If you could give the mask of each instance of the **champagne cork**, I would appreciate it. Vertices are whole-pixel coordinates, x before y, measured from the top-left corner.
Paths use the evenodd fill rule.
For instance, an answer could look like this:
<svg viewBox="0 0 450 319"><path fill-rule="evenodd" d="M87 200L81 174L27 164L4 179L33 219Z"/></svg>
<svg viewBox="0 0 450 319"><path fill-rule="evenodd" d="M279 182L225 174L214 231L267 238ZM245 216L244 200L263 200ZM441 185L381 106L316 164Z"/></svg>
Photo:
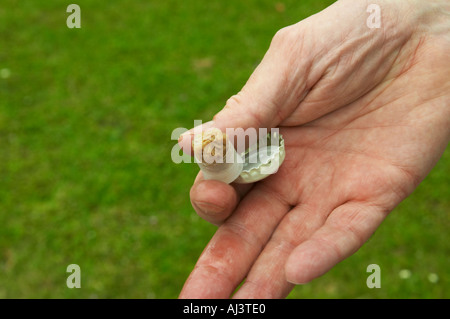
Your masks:
<svg viewBox="0 0 450 319"><path fill-rule="evenodd" d="M229 184L238 178L243 169L243 159L236 151L232 143L220 129L214 128L210 128L205 131L195 134L193 142L194 157L195 161L199 166L203 174L205 180L217 180Z"/></svg>

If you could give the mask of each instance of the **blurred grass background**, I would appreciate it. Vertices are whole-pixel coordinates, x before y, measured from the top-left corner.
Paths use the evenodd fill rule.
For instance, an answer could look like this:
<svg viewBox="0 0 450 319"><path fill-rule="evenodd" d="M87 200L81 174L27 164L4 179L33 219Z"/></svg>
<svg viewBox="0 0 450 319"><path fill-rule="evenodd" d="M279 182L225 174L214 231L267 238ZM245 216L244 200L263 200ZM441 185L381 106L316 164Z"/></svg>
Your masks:
<svg viewBox="0 0 450 319"><path fill-rule="evenodd" d="M334 1L329 0L241 1L174 1L79 0L82 29L67 29L66 24L68 1L1 0L0 9L0 298L176 298L185 280L215 228L197 217L189 203L189 188L198 170L195 164L173 164L170 155L176 141L171 141L171 132L178 127L192 128L194 119L208 120L222 107L229 96L238 92L261 59L276 31L323 9ZM449 271L450 245L448 236L450 203L450 154L447 150L438 165L416 191L393 212L364 247L324 276L306 285L296 287L289 298L449 298ZM66 267L73 262L81 266L81 289L68 289ZM368 289L366 267L373 263L381 265L381 289Z"/></svg>

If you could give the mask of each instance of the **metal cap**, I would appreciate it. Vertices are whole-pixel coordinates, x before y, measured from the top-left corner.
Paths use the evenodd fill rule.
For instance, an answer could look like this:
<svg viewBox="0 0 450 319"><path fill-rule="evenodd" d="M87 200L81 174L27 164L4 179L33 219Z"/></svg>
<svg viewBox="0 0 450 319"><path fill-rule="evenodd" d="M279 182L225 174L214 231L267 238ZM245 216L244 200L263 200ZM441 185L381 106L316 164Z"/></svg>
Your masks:
<svg viewBox="0 0 450 319"><path fill-rule="evenodd" d="M277 172L285 158L285 146L283 137L277 133L267 134L267 139L265 145L259 145L259 143L251 147L241 155L244 160L243 168L241 173L237 179L233 182L243 184L257 182Z"/></svg>

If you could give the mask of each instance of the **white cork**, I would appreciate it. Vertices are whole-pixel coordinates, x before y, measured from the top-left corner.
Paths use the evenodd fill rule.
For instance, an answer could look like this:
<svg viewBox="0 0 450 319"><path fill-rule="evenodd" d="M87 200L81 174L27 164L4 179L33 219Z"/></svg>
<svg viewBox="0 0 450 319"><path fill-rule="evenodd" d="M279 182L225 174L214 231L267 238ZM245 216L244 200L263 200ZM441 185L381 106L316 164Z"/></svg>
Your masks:
<svg viewBox="0 0 450 319"><path fill-rule="evenodd" d="M199 166L205 180L217 180L229 184L238 178L243 169L243 159L236 151L233 145L226 136L226 135L216 128L211 128L201 133L195 134L193 143L194 155L194 159Z"/></svg>

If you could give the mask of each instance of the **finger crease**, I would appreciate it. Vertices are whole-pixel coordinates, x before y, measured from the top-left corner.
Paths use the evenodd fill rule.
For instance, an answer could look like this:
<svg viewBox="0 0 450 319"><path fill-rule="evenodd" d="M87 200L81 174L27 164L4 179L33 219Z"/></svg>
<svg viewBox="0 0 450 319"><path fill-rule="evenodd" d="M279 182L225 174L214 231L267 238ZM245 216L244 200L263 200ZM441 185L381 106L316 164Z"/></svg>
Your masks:
<svg viewBox="0 0 450 319"><path fill-rule="evenodd" d="M222 226L222 227L236 235L243 240L249 245L253 247L257 246L259 251L261 250L264 245L264 241L258 236L254 233L250 231L249 230L248 228L240 223L235 222L231 221L227 221L227 223Z"/></svg>

